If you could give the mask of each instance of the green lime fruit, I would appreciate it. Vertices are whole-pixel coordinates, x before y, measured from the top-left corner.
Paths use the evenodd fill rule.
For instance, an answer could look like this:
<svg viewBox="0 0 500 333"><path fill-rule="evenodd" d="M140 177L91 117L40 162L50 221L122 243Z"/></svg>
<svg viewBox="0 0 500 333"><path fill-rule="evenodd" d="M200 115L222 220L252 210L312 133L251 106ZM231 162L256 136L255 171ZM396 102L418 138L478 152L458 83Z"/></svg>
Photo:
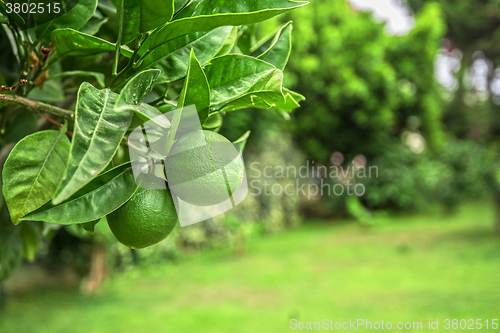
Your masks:
<svg viewBox="0 0 500 333"><path fill-rule="evenodd" d="M168 190L161 189L143 189L141 188L131 199L117 210L107 216L108 223L111 230L120 243L134 249L139 249L147 247L157 243L166 238L172 231L178 220L172 196Z"/></svg>
<svg viewBox="0 0 500 333"><path fill-rule="evenodd" d="M244 166L243 161L236 146L223 136L217 133L209 131L194 131L183 136L174 144L165 162L165 166L170 189L180 199L190 204L198 206L212 206L228 200L241 185L244 177Z"/></svg>

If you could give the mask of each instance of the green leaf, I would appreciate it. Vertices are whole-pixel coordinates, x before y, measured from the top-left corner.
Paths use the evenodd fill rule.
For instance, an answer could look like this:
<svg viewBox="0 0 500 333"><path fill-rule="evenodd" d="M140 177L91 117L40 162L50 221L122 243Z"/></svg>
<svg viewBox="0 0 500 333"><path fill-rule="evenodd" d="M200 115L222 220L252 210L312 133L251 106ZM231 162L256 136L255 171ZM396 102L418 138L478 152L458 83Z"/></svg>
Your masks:
<svg viewBox="0 0 500 333"><path fill-rule="evenodd" d="M233 50L236 45L236 43L238 39L238 30L239 30L237 26L233 26L235 27L232 27L231 31L228 37L224 43L221 49L217 54L216 56L220 56L228 54Z"/></svg>
<svg viewBox="0 0 500 333"><path fill-rule="evenodd" d="M174 0L140 0L140 32L144 33L163 25L172 19L174 12Z"/></svg>
<svg viewBox="0 0 500 333"><path fill-rule="evenodd" d="M45 80L47 81L58 78L65 78L70 77L81 76L88 77L86 76L94 77L99 85L99 86L104 87L105 85L105 78L104 74L96 72L86 71L66 71L68 72L64 72L53 75L51 75Z"/></svg>
<svg viewBox="0 0 500 333"><path fill-rule="evenodd" d="M176 13L184 7L189 1L190 0L174 0L174 12Z"/></svg>
<svg viewBox="0 0 500 333"><path fill-rule="evenodd" d="M21 217L39 208L51 199L57 187L61 175L65 170L70 144L68 139L65 134L67 127L65 126L59 131L49 130L36 133L25 138L16 145L7 158L2 174L4 184L2 189L12 220L15 224L19 223Z"/></svg>
<svg viewBox="0 0 500 333"><path fill-rule="evenodd" d="M131 78L125 86L120 93L116 102L116 108L119 108L125 105L130 105L135 106L140 104L149 94L153 88L157 79L160 74L160 70L156 69L150 69L142 72L138 74Z"/></svg>
<svg viewBox="0 0 500 333"><path fill-rule="evenodd" d="M65 99L64 92L62 88L62 84L61 80L55 79L45 83L44 82L43 89L39 86L34 87L28 94L27 97L32 100L40 101L48 103L54 103L63 102ZM58 65L57 63L53 65Z"/></svg>
<svg viewBox="0 0 500 333"><path fill-rule="evenodd" d="M153 34L150 49L155 48L175 38L198 31L208 31L221 26L229 25L234 26L254 23L265 20L285 12L291 9L305 5L308 2L297 2L286 0L233 1L214 0L193 0L175 16L173 21L165 25Z"/></svg>
<svg viewBox="0 0 500 333"><path fill-rule="evenodd" d="M130 163L116 167L96 178L80 191L65 202L54 206L50 202L36 211L29 214L22 219L24 220L39 221L65 225L74 224L80 224L94 221L103 217L119 208L131 198L138 187L135 182Z"/></svg>
<svg viewBox="0 0 500 333"><path fill-rule="evenodd" d="M198 61L202 64L206 63L217 55L220 51L232 30L232 27L221 27L208 32L198 32L177 38L155 49L146 55L137 70L139 71L148 68L156 68L161 70L162 74L157 83L165 83L174 81L186 76L188 70L190 53L191 49L195 51Z"/></svg>
<svg viewBox="0 0 500 333"><path fill-rule="evenodd" d="M292 42L291 36L292 28L292 22L290 21L282 26L278 31L272 40L268 48L261 54L256 57L273 65L280 70L284 70L289 58L291 52Z"/></svg>
<svg viewBox="0 0 500 333"><path fill-rule="evenodd" d="M13 142L17 142L27 136L37 131L39 116L32 112L25 110L11 116L11 123L5 128L5 132L1 139L2 144Z"/></svg>
<svg viewBox="0 0 500 333"><path fill-rule="evenodd" d="M0 24L8 24L9 22L8 17L2 13L2 11L0 8Z"/></svg>
<svg viewBox="0 0 500 333"><path fill-rule="evenodd" d="M24 222L26 223L21 224L20 231L20 237L22 242L24 258L28 261L31 262L35 261L36 253L39 243L39 234L33 224L28 222Z"/></svg>
<svg viewBox="0 0 500 333"><path fill-rule="evenodd" d="M208 116L210 105L210 87L204 72L195 55L194 50L191 50L189 64L189 68L185 82L179 97L179 101L177 107L180 108L191 105L195 105L201 124L204 124Z"/></svg>
<svg viewBox="0 0 500 333"><path fill-rule="evenodd" d="M96 224L104 220L105 222L106 218L104 216L103 218L93 221L84 223L82 224L81 225L83 229L91 234L93 234L94 233Z"/></svg>
<svg viewBox="0 0 500 333"><path fill-rule="evenodd" d="M296 102L300 102L305 100L306 98L302 95L298 93L293 91L286 88L283 88L283 92L292 97Z"/></svg>
<svg viewBox="0 0 500 333"><path fill-rule="evenodd" d="M62 181L59 185L53 200L54 205L67 199L97 176L110 162L117 150L127 129L132 121L133 113L127 110L118 112L113 108L118 95L107 89L99 90L85 82L80 87L78 93L73 137L67 165Z"/></svg>
<svg viewBox="0 0 500 333"><path fill-rule="evenodd" d="M252 131L247 131L239 138L235 141L233 143L239 146L238 147L242 153L245 147L249 136L250 136L251 132Z"/></svg>
<svg viewBox="0 0 500 333"><path fill-rule="evenodd" d="M148 121L163 114L155 108L147 104L142 102L146 98L153 88L160 74L160 70L156 69L149 69L136 75L131 79L127 83L120 93L115 105L115 110L118 112L129 110L134 112L141 120ZM155 120L161 127L167 127L171 124L162 122L163 117Z"/></svg>
<svg viewBox="0 0 500 333"><path fill-rule="evenodd" d="M285 98L285 103L275 105L275 108L278 109L285 111L292 111L292 110L297 108L300 107L300 106L296 100L292 97L290 93L286 93Z"/></svg>
<svg viewBox="0 0 500 333"><path fill-rule="evenodd" d="M25 25L25 20L18 14L12 11L11 13L8 13L6 4L4 0L0 0L0 13L7 17L11 17L18 25L23 26Z"/></svg>
<svg viewBox="0 0 500 333"><path fill-rule="evenodd" d="M19 232L20 226L15 226L7 219L0 219L0 283L4 281L22 261L23 250Z"/></svg>
<svg viewBox="0 0 500 333"><path fill-rule="evenodd" d="M63 28L80 29L91 19L97 7L98 0L79 0L75 6L66 13L47 22L36 26L35 31L36 36L42 41L50 41L52 31L56 29ZM35 14L35 20L37 17ZM61 2L65 0L60 0Z"/></svg>
<svg viewBox="0 0 500 333"><path fill-rule="evenodd" d="M283 75L282 71L270 64L258 59L243 55L230 54L213 59L205 68L205 72L211 89L211 103L215 109L232 108L231 104L242 104L239 100L244 99L245 103L252 105L254 98L258 97L269 104L284 103L285 101L282 91L282 85Z"/></svg>
<svg viewBox="0 0 500 333"><path fill-rule="evenodd" d="M136 38L139 34L140 20L140 0L117 0L116 3L118 20L119 32L118 44L122 45L130 42Z"/></svg>
<svg viewBox="0 0 500 333"><path fill-rule="evenodd" d="M114 52L116 48L115 44L109 42L100 38L93 36L71 29L57 29L52 32L51 38L56 50L58 57L69 56L84 56L97 54L105 52ZM131 51L122 47L120 52L127 57L131 57L132 53Z"/></svg>
<svg viewBox="0 0 500 333"><path fill-rule="evenodd" d="M90 35L95 35L100 29L108 20L108 18L106 17L97 17L94 15L83 27L78 30L81 32Z"/></svg>
<svg viewBox="0 0 500 333"><path fill-rule="evenodd" d="M285 111L289 112L299 107L298 101L301 101L305 99L305 97L297 93L290 91L283 87L283 93L285 93L285 101L276 103L271 101L266 100L262 94L258 95L247 95L229 103L224 106L219 110L222 112L226 112L233 111L239 109L251 108L268 109L276 109ZM287 119L289 118L289 115L281 114ZM292 96L292 92L296 96L297 100Z"/></svg>
<svg viewBox="0 0 500 333"><path fill-rule="evenodd" d="M173 119L172 120L170 129L168 133L165 141L165 145L164 156L168 156L173 145L175 140L180 123L183 111L182 107L175 110L174 111ZM158 143L163 144L160 139L155 143L158 144ZM153 143L152 148L156 148L154 144Z"/></svg>
<svg viewBox="0 0 500 333"><path fill-rule="evenodd" d="M203 125L203 129L212 131L217 132L221 127L223 123L223 118L221 114L217 113L212 113Z"/></svg>
<svg viewBox="0 0 500 333"><path fill-rule="evenodd" d="M66 97L64 94L62 83L62 79L55 79L44 83L43 86L37 86L30 90L27 96L28 98L33 100L40 101L48 103L56 103L64 101ZM60 63L54 63L50 69L50 74L53 75L59 74L62 71Z"/></svg>

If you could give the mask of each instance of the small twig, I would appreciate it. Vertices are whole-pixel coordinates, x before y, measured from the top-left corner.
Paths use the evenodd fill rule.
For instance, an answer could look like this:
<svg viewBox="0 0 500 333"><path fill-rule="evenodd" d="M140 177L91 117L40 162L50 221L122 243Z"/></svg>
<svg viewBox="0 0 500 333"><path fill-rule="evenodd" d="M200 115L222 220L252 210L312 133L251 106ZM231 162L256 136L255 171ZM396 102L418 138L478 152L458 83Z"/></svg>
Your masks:
<svg viewBox="0 0 500 333"><path fill-rule="evenodd" d="M39 114L40 116L47 121L61 128L63 127L63 125L53 119L50 118L40 113ZM72 132L68 130L66 133L69 137L73 137L73 133Z"/></svg>
<svg viewBox="0 0 500 333"><path fill-rule="evenodd" d="M8 91L12 92L13 90L19 86L21 86L28 82L26 79L21 79L20 82L10 87L3 86L5 85L0 86L0 92L3 91Z"/></svg>
<svg viewBox="0 0 500 333"><path fill-rule="evenodd" d="M53 115L62 117L69 120L74 120L74 112L72 111L57 107L52 105L37 101L35 101L22 97L15 95L8 95L0 94L0 103L7 104L11 104L21 106L28 110L32 112L39 113L48 113ZM3 89L6 90L11 90L9 89Z"/></svg>

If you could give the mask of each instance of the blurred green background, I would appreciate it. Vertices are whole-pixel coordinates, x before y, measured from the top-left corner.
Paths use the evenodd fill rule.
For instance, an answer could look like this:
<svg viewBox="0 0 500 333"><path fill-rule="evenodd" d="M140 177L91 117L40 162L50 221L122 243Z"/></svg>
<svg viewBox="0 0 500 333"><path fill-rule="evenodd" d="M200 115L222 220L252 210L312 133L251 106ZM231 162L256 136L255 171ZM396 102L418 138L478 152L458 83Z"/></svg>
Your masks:
<svg viewBox="0 0 500 333"><path fill-rule="evenodd" d="M116 243L105 223L99 223L93 239L77 228L61 228L48 243L43 243L34 263L25 262L0 288L0 332L289 332L291 320L311 322L327 319L341 322L360 319L389 322L423 322L423 331L428 331L428 320L439 320L442 329L445 319L500 319L500 182L499 165L500 145L500 1L496 0L399 0L312 0L310 5L245 30L237 45L242 49L252 46L287 21L293 20L293 48L285 77L287 86L307 97L300 108L290 115L274 111L252 110L225 114L221 133L233 141L249 128L252 132L244 154L250 186L250 195L236 209L207 221L175 230L168 239L153 247L136 252ZM313 186L348 184L362 184L364 195L319 195ZM309 166L308 177L302 178L259 175L254 169L296 167ZM292 187L294 195L254 195L258 189L264 194L266 189ZM339 177L331 177L316 167L332 170L356 170ZM376 166L376 176L364 177L358 172Z"/></svg>

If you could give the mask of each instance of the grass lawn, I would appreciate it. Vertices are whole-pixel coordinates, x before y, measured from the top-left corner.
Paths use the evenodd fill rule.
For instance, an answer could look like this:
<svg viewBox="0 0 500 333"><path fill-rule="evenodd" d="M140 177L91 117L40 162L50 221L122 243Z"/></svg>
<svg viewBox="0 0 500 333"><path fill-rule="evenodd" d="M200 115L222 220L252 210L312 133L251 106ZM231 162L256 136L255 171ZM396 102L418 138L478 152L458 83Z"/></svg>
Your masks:
<svg viewBox="0 0 500 333"><path fill-rule="evenodd" d="M27 333L50 332L74 333L155 332L183 333L208 332L221 333L260 332L289 332L292 318L303 322L327 319L341 322L360 319L389 322L423 322L423 331L427 331L428 319L439 320L440 331L462 331L443 329L445 319L500 319L500 239L492 234L493 209L489 202L463 206L457 215L436 214L387 217L377 227L367 231L352 223L337 224L311 223L277 236L251 240L247 256L236 258L227 250L209 251L176 265L167 264L117 275L109 279L101 292L93 296L84 296L75 291L43 291L11 298L0 315L0 333Z"/></svg>

